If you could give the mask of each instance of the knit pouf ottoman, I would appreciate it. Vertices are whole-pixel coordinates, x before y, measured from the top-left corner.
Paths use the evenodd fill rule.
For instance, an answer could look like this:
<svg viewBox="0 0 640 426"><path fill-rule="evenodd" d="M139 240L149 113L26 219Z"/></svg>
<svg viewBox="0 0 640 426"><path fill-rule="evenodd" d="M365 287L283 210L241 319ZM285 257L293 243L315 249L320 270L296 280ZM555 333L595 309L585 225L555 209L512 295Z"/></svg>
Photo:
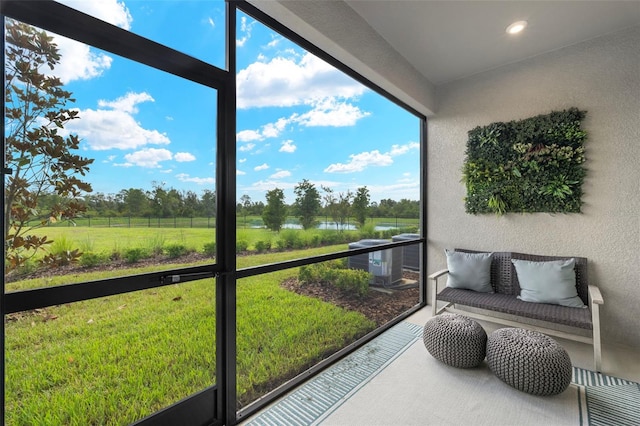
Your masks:
<svg viewBox="0 0 640 426"><path fill-rule="evenodd" d="M461 368L469 368L478 366L485 358L487 335L483 328L475 321L462 315L452 314L447 314L434 317L428 320L423 329L423 339L425 347L433 357L450 366Z"/></svg>
<svg viewBox="0 0 640 426"><path fill-rule="evenodd" d="M554 395L564 392L570 384L572 376L572 364L567 351L551 338L539 332L516 328L503 328L493 332L488 337L486 354L489 367L494 374L505 383L519 390L530 394L543 396Z"/></svg>

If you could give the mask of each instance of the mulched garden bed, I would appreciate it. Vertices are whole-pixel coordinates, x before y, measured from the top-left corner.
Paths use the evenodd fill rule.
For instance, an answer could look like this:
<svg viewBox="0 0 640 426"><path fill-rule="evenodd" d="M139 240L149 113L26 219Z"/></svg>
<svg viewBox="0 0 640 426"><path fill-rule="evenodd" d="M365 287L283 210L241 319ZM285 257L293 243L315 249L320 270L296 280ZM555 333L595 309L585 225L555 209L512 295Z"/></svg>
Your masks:
<svg viewBox="0 0 640 426"><path fill-rule="evenodd" d="M359 312L375 322L377 326L381 326L419 303L419 291L418 287L399 290L393 290L389 293L370 288L368 294L361 298L357 296L348 294L333 286L319 283L300 285L298 278L290 278L281 283L281 287L299 294L320 299L346 309ZM418 280L418 274L405 272L402 277L409 280Z"/></svg>

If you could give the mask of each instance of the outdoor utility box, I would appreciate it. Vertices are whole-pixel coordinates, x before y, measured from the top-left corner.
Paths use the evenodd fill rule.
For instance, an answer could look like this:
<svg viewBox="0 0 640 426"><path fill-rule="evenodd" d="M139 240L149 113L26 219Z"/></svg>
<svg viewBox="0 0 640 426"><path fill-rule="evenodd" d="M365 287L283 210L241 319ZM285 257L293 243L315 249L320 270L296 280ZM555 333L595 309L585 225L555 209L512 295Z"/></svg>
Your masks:
<svg viewBox="0 0 640 426"><path fill-rule="evenodd" d="M403 268L408 270L419 271L420 267L420 243L415 245L407 246L403 246L403 255L402 262ZM392 241L396 242L420 239L420 234L403 233L392 237Z"/></svg>
<svg viewBox="0 0 640 426"><path fill-rule="evenodd" d="M402 247L395 248L351 256L348 259L348 267L351 269L358 269L365 270L373 275L371 283L373 285L390 286L402 280ZM364 248L390 243L390 240L380 239L365 239L357 242L349 243L349 250Z"/></svg>

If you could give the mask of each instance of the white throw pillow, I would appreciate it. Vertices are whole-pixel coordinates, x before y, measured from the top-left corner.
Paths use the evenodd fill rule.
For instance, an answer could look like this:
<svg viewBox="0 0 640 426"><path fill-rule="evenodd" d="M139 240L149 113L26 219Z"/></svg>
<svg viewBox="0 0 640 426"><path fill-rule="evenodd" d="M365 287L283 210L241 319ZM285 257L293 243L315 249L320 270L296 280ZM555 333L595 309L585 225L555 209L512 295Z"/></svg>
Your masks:
<svg viewBox="0 0 640 426"><path fill-rule="evenodd" d="M493 253L471 253L459 252L451 250L445 250L447 261L447 265L449 272L447 282L447 287L460 289L464 289L487 293L493 293L494 291L491 285L490 278L490 272L492 257Z"/></svg>
<svg viewBox="0 0 640 426"><path fill-rule="evenodd" d="M575 269L575 259L541 262L536 262L516 259L512 259L512 263L514 264L520 285L521 291L518 299L528 302L555 304L570 307L577 307L582 308L586 307L577 294Z"/></svg>

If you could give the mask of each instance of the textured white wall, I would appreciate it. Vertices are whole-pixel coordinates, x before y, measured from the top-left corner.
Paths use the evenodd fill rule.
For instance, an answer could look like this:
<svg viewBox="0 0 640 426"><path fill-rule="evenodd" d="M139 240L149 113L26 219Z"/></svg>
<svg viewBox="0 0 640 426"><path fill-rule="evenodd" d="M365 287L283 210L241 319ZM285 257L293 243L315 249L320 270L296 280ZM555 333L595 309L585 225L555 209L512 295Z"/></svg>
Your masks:
<svg viewBox="0 0 640 426"><path fill-rule="evenodd" d="M492 251L516 251L534 254L584 256L590 260L589 279L602 289L605 304L601 311L604 341L615 341L640 348L640 34L640 27L635 27L439 87L437 92L439 108L436 114L428 119L428 226L427 269L429 273L446 266L443 249L457 247ZM499 121L517 120L574 106L588 112L582 127L589 133L585 145L587 174L583 188L583 214L509 214L501 217L465 214L463 201L466 191L461 176L468 131L477 126Z"/></svg>

